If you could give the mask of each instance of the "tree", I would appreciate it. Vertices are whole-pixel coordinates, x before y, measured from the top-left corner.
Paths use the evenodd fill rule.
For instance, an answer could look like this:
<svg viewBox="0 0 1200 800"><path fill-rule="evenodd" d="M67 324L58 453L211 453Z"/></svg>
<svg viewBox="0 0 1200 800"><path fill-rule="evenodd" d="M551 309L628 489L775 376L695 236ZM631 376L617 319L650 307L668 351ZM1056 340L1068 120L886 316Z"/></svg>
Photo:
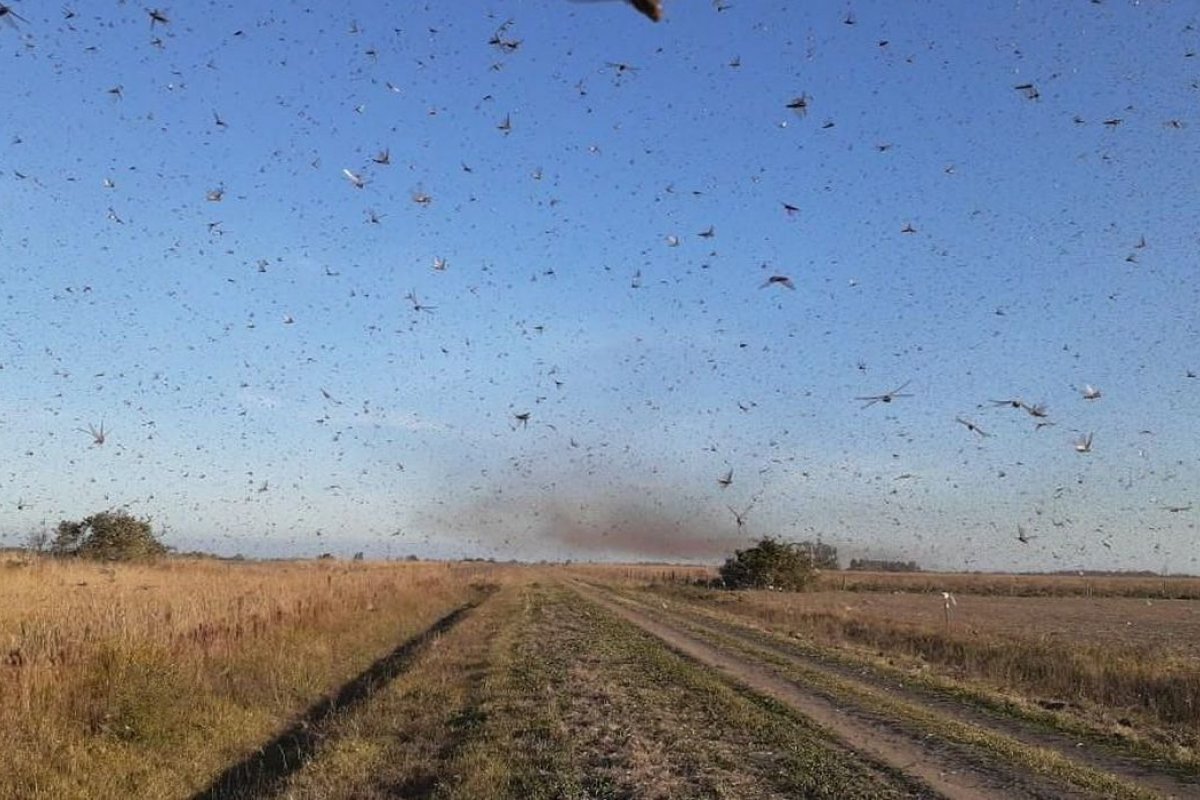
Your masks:
<svg viewBox="0 0 1200 800"><path fill-rule="evenodd" d="M753 547L736 551L734 556L728 558L719 571L725 586L732 589L755 588L771 588L794 591L805 589L815 577L816 571L810 550L801 544L784 542L771 537L765 537Z"/></svg>
<svg viewBox="0 0 1200 800"><path fill-rule="evenodd" d="M808 552L815 568L823 570L838 570L839 566L837 547L818 541L814 543L809 541L801 542L799 546Z"/></svg>
<svg viewBox="0 0 1200 800"><path fill-rule="evenodd" d="M28 552L41 554L45 552L50 543L50 536L49 532L43 524L42 530L31 532L26 539L26 548Z"/></svg>
<svg viewBox="0 0 1200 800"><path fill-rule="evenodd" d="M57 556L74 556L93 559L122 561L151 559L165 555L169 549L154 536L149 520L136 518L123 510L99 512L79 521L64 520L59 523L56 536L50 547L51 553Z"/></svg>

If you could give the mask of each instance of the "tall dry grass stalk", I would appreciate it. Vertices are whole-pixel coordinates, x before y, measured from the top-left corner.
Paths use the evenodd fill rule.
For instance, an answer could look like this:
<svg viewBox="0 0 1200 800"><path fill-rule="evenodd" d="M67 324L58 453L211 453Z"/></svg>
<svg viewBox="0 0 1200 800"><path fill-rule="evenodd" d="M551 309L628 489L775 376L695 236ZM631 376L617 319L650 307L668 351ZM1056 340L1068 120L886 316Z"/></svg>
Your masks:
<svg viewBox="0 0 1200 800"><path fill-rule="evenodd" d="M11 562L0 568L0 751L5 754L6 769L0 772L0 798L184 797L282 727L286 721L401 641L467 600L489 569L475 565L318 562L234 563L199 560L172 560L152 565L120 565L35 560Z"/></svg>

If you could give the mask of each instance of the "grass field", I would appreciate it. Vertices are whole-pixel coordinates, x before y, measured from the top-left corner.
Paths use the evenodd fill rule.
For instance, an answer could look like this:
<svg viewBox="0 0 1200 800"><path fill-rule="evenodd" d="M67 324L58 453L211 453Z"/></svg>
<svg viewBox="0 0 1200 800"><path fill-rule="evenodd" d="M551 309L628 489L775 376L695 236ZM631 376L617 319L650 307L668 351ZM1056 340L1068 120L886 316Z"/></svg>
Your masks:
<svg viewBox="0 0 1200 800"><path fill-rule="evenodd" d="M711 570L667 565L535 567L427 563L315 562L237 563L185 559L131 567L9 559L0 582L0 747L7 769L0 771L0 798L595 798L1200 797L1200 652L1200 601L1160 599L1106 577L1088 594L1038 581L1039 591L1000 591L1008 576L939 576L959 597L948 619L938 594L908 576L883 591L888 575L842 591L836 574L811 593L725 592L696 586Z"/></svg>
<svg viewBox="0 0 1200 800"><path fill-rule="evenodd" d="M452 565L393 565L309 563L239 564L198 561L167 562L157 566L114 566L38 561L8 563L0 583L0 639L4 654L0 696L0 748L8 767L0 773L0 797L185 797L223 766L255 747L330 689L344 682L401 639L419 632L448 611L467 602L485 577L478 568Z"/></svg>
<svg viewBox="0 0 1200 800"><path fill-rule="evenodd" d="M1183 576L1150 576L1010 574L983 574L920 572L914 573L835 570L818 573L814 588L818 590L869 593L941 594L944 590L959 594L1000 595L1018 597L1116 597L1200 600L1200 578ZM719 571L709 566L653 564L572 565L572 573L610 583L637 585L648 583L690 583L715 580Z"/></svg>

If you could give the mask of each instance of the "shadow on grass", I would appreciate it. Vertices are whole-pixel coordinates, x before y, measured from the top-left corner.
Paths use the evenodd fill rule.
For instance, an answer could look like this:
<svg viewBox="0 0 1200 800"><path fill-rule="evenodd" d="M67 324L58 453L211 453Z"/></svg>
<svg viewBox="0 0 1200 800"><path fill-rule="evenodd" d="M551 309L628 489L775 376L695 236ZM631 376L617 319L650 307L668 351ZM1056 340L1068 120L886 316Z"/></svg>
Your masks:
<svg viewBox="0 0 1200 800"><path fill-rule="evenodd" d="M338 714L351 711L406 670L426 646L435 638L448 631L491 594L491 590L442 617L421 633L401 644L344 685L333 695L325 698L311 707L289 728L261 747L253 754L226 769L207 788L193 796L192 800L232 800L236 798L260 797L277 790L288 777L302 766L316 750L324 736L323 723Z"/></svg>

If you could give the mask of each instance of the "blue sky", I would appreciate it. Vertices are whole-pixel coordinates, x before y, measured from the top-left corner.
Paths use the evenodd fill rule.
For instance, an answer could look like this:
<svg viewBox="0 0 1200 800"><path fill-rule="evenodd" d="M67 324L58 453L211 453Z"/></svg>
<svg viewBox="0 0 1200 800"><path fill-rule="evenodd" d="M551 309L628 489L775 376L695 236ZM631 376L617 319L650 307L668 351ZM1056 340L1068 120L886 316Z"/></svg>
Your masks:
<svg viewBox="0 0 1200 800"><path fill-rule="evenodd" d="M104 2L74 9L10 2L24 20L0 20L6 112L0 116L0 298L0 531L14 544L28 531L118 505L151 517L175 546L259 555L353 553L536 558L713 558L762 534L826 539L848 556L899 557L946 569L1196 569L1200 425L1198 244L1200 21L1187 4L871 3L665 3L666 20L655 25L621 2L561 1L391 7L358 1L339 8L257 2L163 6L164 25L139 4ZM1050 425L988 401L1012 397L1048 405ZM903 386L907 396L866 408L854 399ZM103 422L108 436L98 447L86 430Z"/></svg>

